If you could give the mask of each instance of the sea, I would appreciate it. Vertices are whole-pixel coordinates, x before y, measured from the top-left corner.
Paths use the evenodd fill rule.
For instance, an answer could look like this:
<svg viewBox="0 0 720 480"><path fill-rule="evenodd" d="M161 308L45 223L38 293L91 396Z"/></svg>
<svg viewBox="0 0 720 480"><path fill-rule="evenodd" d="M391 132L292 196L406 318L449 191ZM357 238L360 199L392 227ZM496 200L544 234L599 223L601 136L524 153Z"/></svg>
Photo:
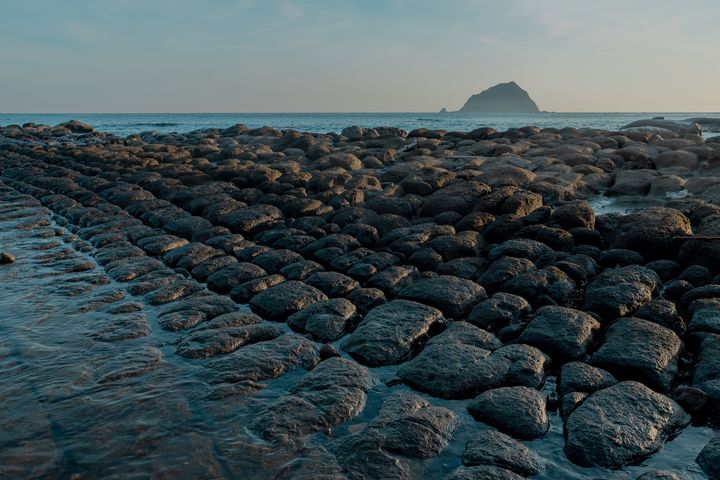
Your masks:
<svg viewBox="0 0 720 480"><path fill-rule="evenodd" d="M416 113L47 113L0 113L0 125L32 123L55 125L73 119L91 124L98 130L123 136L148 131L155 131L163 133L176 132L180 133L209 128L224 128L237 124L243 124L251 128L267 126L282 130L289 129L317 133L341 132L343 128L350 126L370 127L389 126L410 130L418 128L439 129L450 131L468 131L482 127L492 127L502 131L523 126L592 128L616 130L636 120L658 117L663 117L668 120L684 120L690 118L703 117L720 119L720 113L675 112L671 113L653 112L619 113L556 113L522 114L448 113ZM718 133L707 131L705 135L712 136Z"/></svg>

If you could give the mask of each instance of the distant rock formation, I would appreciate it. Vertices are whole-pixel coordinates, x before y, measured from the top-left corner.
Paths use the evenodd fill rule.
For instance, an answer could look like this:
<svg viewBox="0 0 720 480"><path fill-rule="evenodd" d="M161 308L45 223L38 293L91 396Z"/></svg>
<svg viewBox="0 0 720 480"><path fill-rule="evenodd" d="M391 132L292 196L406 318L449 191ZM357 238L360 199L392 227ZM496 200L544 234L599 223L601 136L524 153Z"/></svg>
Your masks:
<svg viewBox="0 0 720 480"><path fill-rule="evenodd" d="M459 111L460 112L508 113L541 113L536 103L530 98L529 94L514 82L509 82L496 85L480 93L471 96Z"/></svg>

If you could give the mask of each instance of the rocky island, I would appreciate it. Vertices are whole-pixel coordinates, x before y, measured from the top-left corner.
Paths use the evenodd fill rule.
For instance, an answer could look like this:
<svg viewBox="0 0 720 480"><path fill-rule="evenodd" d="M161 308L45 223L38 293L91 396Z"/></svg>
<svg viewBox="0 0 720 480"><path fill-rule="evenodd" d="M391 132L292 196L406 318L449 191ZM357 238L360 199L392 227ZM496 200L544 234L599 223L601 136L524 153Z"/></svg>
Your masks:
<svg viewBox="0 0 720 480"><path fill-rule="evenodd" d="M3 435L0 463L8 478L83 477L409 479L635 478L652 479L718 478L720 471L720 137L704 138L693 131L620 130L525 127L502 132L487 127L467 132L350 127L335 135L242 126L165 134L146 132L121 138L75 121L57 126L29 124L0 127L0 249L16 261L0 265L2 284ZM470 99L465 108L501 108L488 99L492 89ZM526 95L503 111L538 110ZM610 211L597 209L614 198ZM499 89L518 93L517 84Z"/></svg>
<svg viewBox="0 0 720 480"><path fill-rule="evenodd" d="M539 108L526 91L513 81L496 85L470 97L458 112L504 113L540 113Z"/></svg>

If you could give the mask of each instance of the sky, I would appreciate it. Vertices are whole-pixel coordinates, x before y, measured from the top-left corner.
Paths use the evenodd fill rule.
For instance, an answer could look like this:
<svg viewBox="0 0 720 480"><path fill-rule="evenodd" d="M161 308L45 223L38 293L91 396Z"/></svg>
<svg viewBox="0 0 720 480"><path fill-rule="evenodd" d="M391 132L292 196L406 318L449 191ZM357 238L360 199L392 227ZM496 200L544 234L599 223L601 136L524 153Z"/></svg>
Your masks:
<svg viewBox="0 0 720 480"><path fill-rule="evenodd" d="M327 0L0 0L0 112L48 113L59 112L425 112L459 109L469 96L500 82L517 81L544 110L564 112L720 112L720 0L701 0Z"/></svg>

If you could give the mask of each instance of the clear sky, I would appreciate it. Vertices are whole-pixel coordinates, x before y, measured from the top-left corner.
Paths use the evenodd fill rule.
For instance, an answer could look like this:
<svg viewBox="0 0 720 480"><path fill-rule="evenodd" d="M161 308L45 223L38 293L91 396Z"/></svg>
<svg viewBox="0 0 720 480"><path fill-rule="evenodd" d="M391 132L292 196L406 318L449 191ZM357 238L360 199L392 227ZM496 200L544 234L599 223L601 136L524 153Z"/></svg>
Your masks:
<svg viewBox="0 0 720 480"><path fill-rule="evenodd" d="M542 110L560 111L720 111L720 0L148 0L0 0L0 112L246 112L435 111L443 107L456 111L469 96L497 83L514 80L529 92Z"/></svg>

